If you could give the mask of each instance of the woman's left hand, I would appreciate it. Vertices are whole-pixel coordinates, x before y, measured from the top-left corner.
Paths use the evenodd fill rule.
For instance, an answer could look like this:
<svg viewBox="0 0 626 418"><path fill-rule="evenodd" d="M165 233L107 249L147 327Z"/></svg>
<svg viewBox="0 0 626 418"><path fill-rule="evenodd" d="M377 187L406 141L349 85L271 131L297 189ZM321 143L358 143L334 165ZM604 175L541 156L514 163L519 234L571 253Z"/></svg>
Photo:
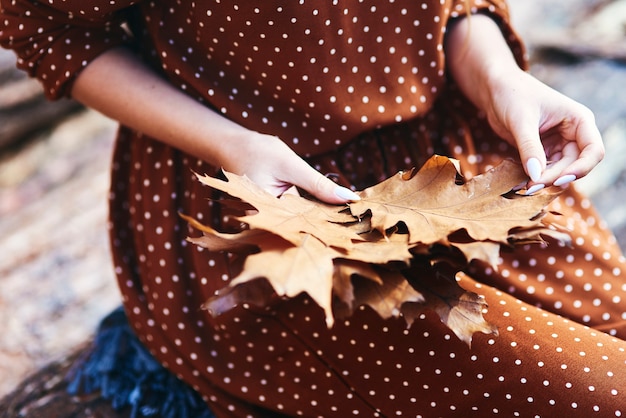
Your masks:
<svg viewBox="0 0 626 418"><path fill-rule="evenodd" d="M588 174L604 157L604 148L600 132L596 126L594 115L588 108L547 86L529 74L519 69L513 73L509 72L498 80L491 80L484 108L491 126L499 136L517 147L522 161L531 180L530 186L537 190L546 185L562 186Z"/></svg>
<svg viewBox="0 0 626 418"><path fill-rule="evenodd" d="M451 74L467 97L486 113L491 126L499 136L516 147L526 171L531 180L528 185L531 193L549 185L563 186L588 174L604 157L604 147L592 112L582 105L547 86L519 67L498 25L488 16L479 14L457 20L449 28L446 41L447 60Z"/></svg>

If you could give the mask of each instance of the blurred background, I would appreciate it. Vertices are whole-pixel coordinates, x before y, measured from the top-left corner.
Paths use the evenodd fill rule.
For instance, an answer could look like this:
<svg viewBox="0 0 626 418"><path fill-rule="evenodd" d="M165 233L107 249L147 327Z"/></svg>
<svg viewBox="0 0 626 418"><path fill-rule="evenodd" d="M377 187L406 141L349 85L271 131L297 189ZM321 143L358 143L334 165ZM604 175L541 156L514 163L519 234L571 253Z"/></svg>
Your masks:
<svg viewBox="0 0 626 418"><path fill-rule="evenodd" d="M121 302L110 263L106 225L109 158L116 129L115 123L70 101L50 103L44 99L39 84L15 69L15 58L11 52L0 49L0 377L0 397L7 393L25 377L50 361L60 358L89 338L101 318ZM595 171L576 185L589 194L624 250L626 246L626 54L626 0L509 0L514 24L527 44L532 64L531 72L543 81L591 108L595 114L607 148L607 157Z"/></svg>

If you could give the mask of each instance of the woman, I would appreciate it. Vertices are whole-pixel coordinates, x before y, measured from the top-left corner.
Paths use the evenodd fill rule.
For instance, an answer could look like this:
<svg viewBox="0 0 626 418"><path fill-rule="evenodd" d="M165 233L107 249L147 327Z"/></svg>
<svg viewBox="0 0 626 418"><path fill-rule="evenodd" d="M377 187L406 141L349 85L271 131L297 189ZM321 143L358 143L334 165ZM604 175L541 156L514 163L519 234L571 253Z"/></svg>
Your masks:
<svg viewBox="0 0 626 418"><path fill-rule="evenodd" d="M491 307L487 318L501 329L498 338L476 335L471 351L430 314L407 329L402 319L383 320L367 308L327 330L322 313L305 295L275 304L269 311L241 305L215 319L199 306L229 281L233 272L227 255L199 250L184 241L191 232L176 213L183 212L222 230L238 230L238 223L221 214L214 201L220 194L199 185L191 171L216 175L219 167L248 177L275 195L293 191L295 186L328 203L341 204L357 198L353 191L383 180L399 170L420 165L435 152L459 159L468 178L509 157L519 158L529 177L529 194L549 185L564 186L588 174L604 155L601 139L590 111L524 73L523 49L511 28L505 2L474 0L360 2L267 2L91 1L56 1L2 0L1 45L16 50L20 67L41 80L51 100L68 95L121 122L112 168L110 225L114 263L129 323L138 337L162 365L197 391L217 416L508 416L553 416L556 411L576 416L619 416L624 378L626 318L620 301L626 297L622 255L585 198L572 189L553 204L572 231L574 246L566 249L551 241L545 246L527 246L504 256L498 271L476 264L468 268L461 285L484 295ZM335 172L340 186L325 176Z"/></svg>

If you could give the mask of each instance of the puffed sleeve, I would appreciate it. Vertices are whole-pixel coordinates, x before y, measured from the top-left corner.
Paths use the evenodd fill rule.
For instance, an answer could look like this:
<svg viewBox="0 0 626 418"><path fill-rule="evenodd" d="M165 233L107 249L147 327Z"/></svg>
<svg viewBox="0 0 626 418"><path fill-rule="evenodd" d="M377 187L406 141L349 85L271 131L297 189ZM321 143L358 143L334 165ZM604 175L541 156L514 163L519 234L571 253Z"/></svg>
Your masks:
<svg viewBox="0 0 626 418"><path fill-rule="evenodd" d="M521 39L511 24L510 11L506 0L454 0L451 15L453 19L464 15L480 13L486 14L493 18L500 28L520 66L525 69L527 68L527 60L526 49Z"/></svg>
<svg viewBox="0 0 626 418"><path fill-rule="evenodd" d="M90 62L107 49L130 42L130 37L123 27L125 11L136 2L125 0L47 0L43 1L25 0L0 0L0 45L5 48L14 50L18 58L18 67L42 82L47 98L56 99L70 94L72 84L79 72Z"/></svg>

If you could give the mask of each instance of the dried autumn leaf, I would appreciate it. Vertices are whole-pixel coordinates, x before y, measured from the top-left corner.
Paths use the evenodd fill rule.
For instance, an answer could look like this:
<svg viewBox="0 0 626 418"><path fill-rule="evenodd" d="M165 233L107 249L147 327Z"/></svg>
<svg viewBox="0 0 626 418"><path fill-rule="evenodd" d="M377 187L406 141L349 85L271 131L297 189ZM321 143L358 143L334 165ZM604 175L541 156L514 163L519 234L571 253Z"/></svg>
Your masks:
<svg viewBox="0 0 626 418"><path fill-rule="evenodd" d="M533 243L545 243L544 237L550 237L562 245L571 247L572 244L570 235L563 229L555 225L543 225L520 230L513 230L509 240L514 245Z"/></svg>
<svg viewBox="0 0 626 418"><path fill-rule="evenodd" d="M536 225L538 221L532 219L561 191L556 190L516 199L507 198L502 196L527 178L520 166L510 161L505 161L496 167L460 185L455 182L458 175L455 165L446 157L434 156L411 178L401 173L359 193L361 200L350 204L350 209L355 216L361 216L370 211L372 227L384 232L398 223L405 223L410 233L410 242L417 242L429 244L445 240L448 235L464 228L472 238L478 241L488 240L506 243L511 229L517 227L530 227Z"/></svg>
<svg viewBox="0 0 626 418"><path fill-rule="evenodd" d="M239 305L248 304L254 305L258 307L269 306L273 301L277 300L277 296L271 284L266 279L260 278L256 280L235 286L227 286L219 290L217 295L209 299L202 305L202 309L208 310L212 315L217 316L229 311L234 307Z"/></svg>
<svg viewBox="0 0 626 418"><path fill-rule="evenodd" d="M334 263L335 268L333 280L333 293L338 301L333 304L333 310L337 316L342 317L348 316L353 310L355 297L354 292L354 287L352 283L352 277L357 276L371 280L380 285L384 282L372 264L350 260L336 259Z"/></svg>
<svg viewBox="0 0 626 418"><path fill-rule="evenodd" d="M184 214L179 214L182 218L186 220L194 227L204 233L202 237L188 237L187 241L208 249L212 251L224 251L242 253L252 252L258 248L258 243L266 241L271 234L270 232L261 229L245 230L235 234L229 233L221 233L207 226Z"/></svg>
<svg viewBox="0 0 626 418"><path fill-rule="evenodd" d="M460 287L455 279L455 272L446 267L439 265L430 267L422 265L417 272L414 267L408 277L410 283L417 291L424 295L424 301L420 303L409 303L402 306L402 313L409 325L425 311L435 311L446 326L452 330L459 339L471 346L473 334L477 332L488 334L498 335L497 327L484 320L483 313L488 308L484 296L466 290Z"/></svg>
<svg viewBox="0 0 626 418"><path fill-rule="evenodd" d="M479 241L481 242L459 243L452 244L459 249L465 256L467 261L478 260L483 261L497 269L500 253L500 244L488 241Z"/></svg>
<svg viewBox="0 0 626 418"><path fill-rule="evenodd" d="M265 242L260 244L261 252L250 255L245 260L242 272L230 282L232 287L259 278L266 278L279 296L294 297L305 291L325 311L327 324L331 326L334 320L332 310L333 260L342 254L325 245L313 236L304 233L299 245L295 246L284 240L275 240L271 243Z"/></svg>
<svg viewBox="0 0 626 418"><path fill-rule="evenodd" d="M372 280L363 280L358 274L354 278L354 299L351 308L348 312L350 315L355 307L363 305L367 305L374 309L382 318L398 317L401 313L404 306L408 303L420 303L424 301L424 296L413 287L409 283L400 271L383 269L379 269L378 274L381 278L380 282Z"/></svg>
<svg viewBox="0 0 626 418"><path fill-rule="evenodd" d="M251 303L261 306L270 304L277 298L292 297L305 292L324 310L328 326L332 325L335 315L348 315L360 305L368 305L385 318L403 313L409 322L424 310L434 310L461 339L469 343L474 332L496 332L481 316L486 302L476 294L462 290L454 280L441 281L440 277L454 277L454 273L442 270L443 265L460 270L472 259L484 260L495 266L501 242L508 245L538 241L542 235L556 237L560 234L542 223L544 206L557 196L561 189L545 190L534 196L518 196L510 190L526 178L519 165L507 162L462 184L457 184L458 172L454 161L443 157L432 157L416 175L401 173L360 193L362 200L346 206L333 206L292 195L275 198L244 177L224 172L227 181L198 175L200 181L237 199L236 207L254 208L257 212L237 218L250 228L231 235L219 232L190 218L184 218L205 235L188 240L213 251L225 251L237 255L242 264L240 274L203 305L214 314L220 314L238 304ZM424 269L414 270L418 259Z"/></svg>
<svg viewBox="0 0 626 418"><path fill-rule="evenodd" d="M224 172L228 181L224 181L208 176L197 176L202 183L225 192L246 202L253 206L258 212L254 214L237 218L242 222L247 223L251 229L257 228L273 232L296 245L299 245L304 233L312 235L329 245L340 247L350 247L353 241L362 239L358 234L339 224L354 222L354 217L342 211L340 207L306 199L299 196L286 194L279 198L272 195L255 184L245 176L238 176L231 173Z"/></svg>
<svg viewBox="0 0 626 418"><path fill-rule="evenodd" d="M412 256L408 242L408 235L395 234L390 237L385 237L379 234L367 235L367 240L353 243L353 246L345 250L344 258L359 261L376 264L383 264L394 261L409 263Z"/></svg>

